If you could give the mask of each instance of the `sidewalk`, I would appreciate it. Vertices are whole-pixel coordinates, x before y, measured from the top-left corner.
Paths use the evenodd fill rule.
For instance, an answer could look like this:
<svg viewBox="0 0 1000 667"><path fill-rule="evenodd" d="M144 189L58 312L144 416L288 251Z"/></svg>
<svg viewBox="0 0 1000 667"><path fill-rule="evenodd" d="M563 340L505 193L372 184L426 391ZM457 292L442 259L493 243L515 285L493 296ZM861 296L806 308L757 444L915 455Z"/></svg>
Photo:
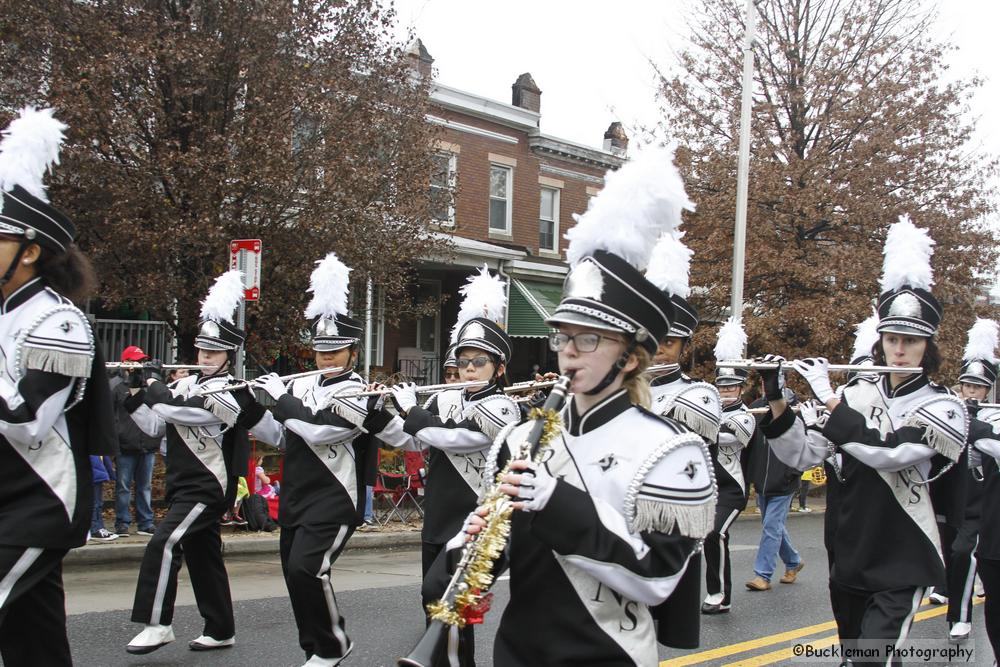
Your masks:
<svg viewBox="0 0 1000 667"><path fill-rule="evenodd" d="M69 551L63 562L66 567L77 567L104 564L139 563L150 538L133 534L126 538L121 538L109 543L91 541L83 546ZM344 550L360 550L367 549L390 550L397 548L420 547L420 524L403 524L395 523L385 528L355 531ZM222 534L223 552L225 556L273 554L277 558L279 554L279 531L252 533L243 530L224 527Z"/></svg>
<svg viewBox="0 0 1000 667"><path fill-rule="evenodd" d="M133 534L127 538L120 538L111 543L91 542L84 546L70 551L63 561L66 567L77 567L104 564L121 564L130 562L139 563L150 538ZM402 524L395 522L384 528L356 531L347 544L345 550L387 550L420 547L420 523ZM237 529L223 528L222 538L224 556L273 554L276 558L279 553L279 531L252 533ZM789 512L789 519L811 516L822 516L825 511L825 499L809 498L809 506L813 511L807 514L795 512ZM755 503L752 501L737 521L760 521Z"/></svg>

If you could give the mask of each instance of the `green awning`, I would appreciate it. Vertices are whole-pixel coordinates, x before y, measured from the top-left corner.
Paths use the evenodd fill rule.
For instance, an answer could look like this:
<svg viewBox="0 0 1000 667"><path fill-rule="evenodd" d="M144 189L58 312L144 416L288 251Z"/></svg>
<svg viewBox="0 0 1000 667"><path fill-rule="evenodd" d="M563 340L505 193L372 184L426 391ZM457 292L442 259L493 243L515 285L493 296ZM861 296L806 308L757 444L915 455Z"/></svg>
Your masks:
<svg viewBox="0 0 1000 667"><path fill-rule="evenodd" d="M511 337L547 337L552 329L544 321L553 313L561 298L562 284L511 278L511 286L509 298L507 332Z"/></svg>

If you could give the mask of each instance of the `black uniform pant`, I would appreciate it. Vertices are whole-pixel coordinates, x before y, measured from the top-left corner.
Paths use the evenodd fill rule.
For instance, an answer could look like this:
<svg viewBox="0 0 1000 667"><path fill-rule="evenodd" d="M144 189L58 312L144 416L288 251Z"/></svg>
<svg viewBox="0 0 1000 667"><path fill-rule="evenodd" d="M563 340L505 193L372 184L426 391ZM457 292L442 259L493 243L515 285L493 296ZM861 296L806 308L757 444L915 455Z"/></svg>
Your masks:
<svg viewBox="0 0 1000 667"><path fill-rule="evenodd" d="M422 542L422 568L423 572L422 601L425 610L429 603L439 600L443 595L451 576L448 569L447 552L444 544ZM460 630L452 625L445 639L434 654L433 667L448 667L451 663L449 655L457 658L461 667L474 667L475 663L474 625L468 625Z"/></svg>
<svg viewBox="0 0 1000 667"><path fill-rule="evenodd" d="M947 567L949 602L947 617L949 624L960 622L971 622L971 618L974 594L974 584L977 568L975 552L978 545L979 521L966 521L959 529L950 549L950 561Z"/></svg>
<svg viewBox="0 0 1000 667"><path fill-rule="evenodd" d="M282 527L279 540L282 569L299 635L299 642L307 657L338 658L347 654L351 644L345 630L345 620L339 610L331 581L331 569L355 529L345 524L308 524Z"/></svg>
<svg viewBox="0 0 1000 667"><path fill-rule="evenodd" d="M729 545L729 528L739 515L740 509L717 504L713 531L706 536L704 543L704 551L706 567L706 590L709 595L715 595L721 592L724 596L722 605L730 605L732 585L731 572L731 561Z"/></svg>
<svg viewBox="0 0 1000 667"><path fill-rule="evenodd" d="M868 649L874 647L882 648L886 645L901 645L908 633L925 591L923 587L910 587L880 591L863 591L842 586L831 580L829 585L831 601L841 643L847 649ZM853 665L886 665L886 660L884 656L882 660L852 659ZM901 661L893 658L892 665L902 665Z"/></svg>
<svg viewBox="0 0 1000 667"><path fill-rule="evenodd" d="M41 665L57 667L72 664L66 629L65 601L62 580L62 560L67 551L63 549L48 549L13 546L0 546L0 654L6 667L36 667Z"/></svg>
<svg viewBox="0 0 1000 667"><path fill-rule="evenodd" d="M984 558L980 556L978 560L978 571L983 584L986 596L984 607L985 624L995 659L1000 658L1000 559Z"/></svg>
<svg viewBox="0 0 1000 667"><path fill-rule="evenodd" d="M177 587L178 572L185 557L189 576L199 612L205 620L203 634L216 639L228 639L235 635L235 625L228 576L223 562L220 528L220 519L225 510L225 504L209 506L203 503L174 501L145 549L141 565L131 619L135 622L153 625L168 625L172 623Z"/></svg>
<svg viewBox="0 0 1000 667"><path fill-rule="evenodd" d="M939 521L937 525L939 534L942 554L945 570L945 579L935 585L934 592L948 598L950 589L952 562L952 546L957 536L957 529L951 525Z"/></svg>

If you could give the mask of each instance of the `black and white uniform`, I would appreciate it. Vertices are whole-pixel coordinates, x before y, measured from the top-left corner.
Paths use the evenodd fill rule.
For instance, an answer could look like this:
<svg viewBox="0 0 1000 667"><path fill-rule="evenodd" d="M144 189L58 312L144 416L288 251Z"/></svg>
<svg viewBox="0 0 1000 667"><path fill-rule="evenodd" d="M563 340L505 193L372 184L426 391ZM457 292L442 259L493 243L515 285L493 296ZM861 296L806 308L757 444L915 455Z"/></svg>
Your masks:
<svg viewBox="0 0 1000 667"><path fill-rule="evenodd" d="M838 487L838 511L827 518L836 522L832 532L835 557L830 576L831 601L841 640L850 647L858 639L888 641L899 645L904 641L926 587L944 578L943 560L935 517L926 482L935 456L942 455L951 462L959 458L967 436L967 413L965 405L945 388L933 384L922 374L890 388L889 377L857 377L844 388L840 404L830 413L821 431L825 439L801 437L802 423L789 409L773 421L769 414L761 426L775 454L789 466L805 470L823 462L831 454L827 441L834 443L841 454L843 480Z"/></svg>
<svg viewBox="0 0 1000 667"><path fill-rule="evenodd" d="M503 667L576 664L653 666L657 665L657 630L651 608L663 603L675 590L688 567L697 562L700 540L711 530L714 517L714 482L710 455L702 439L679 424L631 405L626 391L621 389L581 416L572 401L562 412L563 427L542 457L546 470L558 480L546 507L537 512L514 512L508 553L511 573L510 600L502 617L494 644L494 663ZM495 446L500 464L517 452L532 426L531 422L520 425ZM697 605L690 612L698 618Z"/></svg>
<svg viewBox="0 0 1000 667"><path fill-rule="evenodd" d="M729 529L747 504L747 484L744 474L747 453L750 447L763 445L756 421L740 399L722 409L721 422L717 444L710 448L713 458L719 495L713 532L706 537L704 548L706 565L706 590L709 595L723 594L722 606L730 605L732 585Z"/></svg>
<svg viewBox="0 0 1000 667"><path fill-rule="evenodd" d="M5 665L70 665L71 661L67 635L61 564L67 550L85 544L94 503L89 455L93 449L92 434L108 428L106 436L114 439L113 415L89 411L88 399L97 382L102 380L104 395L110 397L104 372L87 319L75 306L46 286L41 279L33 279L0 302L0 466L5 480L0 487L0 651Z"/></svg>
<svg viewBox="0 0 1000 667"><path fill-rule="evenodd" d="M309 657L339 658L347 654L351 643L346 633L345 621L338 607L331 580L331 568L362 519L365 501L365 480L369 451L367 398L340 398L340 394L363 392L366 384L357 373L346 373L334 378L315 376L294 380L272 410L276 419L283 424L285 454L279 511L281 560L283 572L299 634L299 644Z"/></svg>
<svg viewBox="0 0 1000 667"><path fill-rule="evenodd" d="M979 412L978 421L987 423L991 427L990 431L979 431L971 440L974 450L969 452L973 465L980 464L986 472L982 497L980 527L975 554L976 565L986 593L984 608L985 625L995 658L1000 655L1000 470L997 465L1000 460L1000 411L983 409Z"/></svg>
<svg viewBox="0 0 1000 667"><path fill-rule="evenodd" d="M746 504L745 484L740 459L741 451L745 444L730 434L719 432L722 415L721 401L717 388L705 382L697 382L677 370L656 378L651 382L652 404L653 411L681 423L704 438L712 457L718 491L718 498L713 528L705 540L704 549L706 565L706 586L709 596L723 593L722 605L729 606L731 594L731 568L728 544L728 528ZM754 428L753 418L747 413L751 435ZM719 441L725 434L725 444Z"/></svg>
<svg viewBox="0 0 1000 667"><path fill-rule="evenodd" d="M203 634L218 640L233 638L235 630L228 576L223 562L219 520L234 502L238 477L245 474L249 454L247 428L258 439L271 444L279 443L282 430L271 414L256 402L248 390L203 396L200 391L221 387L234 381L230 375L204 377L193 375L181 379L169 388L161 382L154 382L141 393L152 412L147 419L133 412L133 418L147 434L155 433L160 427L157 419L167 422L166 493L169 509L147 546L141 563L131 620L149 625L171 625L181 560L186 557L189 575L199 611L205 621Z"/></svg>
<svg viewBox="0 0 1000 667"><path fill-rule="evenodd" d="M441 598L449 578L445 561L445 544L460 530L468 514L473 511L484 488L483 474L487 454L495 438L506 426L519 422L521 414L517 405L495 383L469 395L464 389L444 390L431 397L423 407L413 407L404 420L396 415L377 436L392 446L413 451L430 450L425 488L424 517L422 532L422 567L423 575L422 598L424 606ZM462 665L474 664L473 630L471 624L462 631Z"/></svg>

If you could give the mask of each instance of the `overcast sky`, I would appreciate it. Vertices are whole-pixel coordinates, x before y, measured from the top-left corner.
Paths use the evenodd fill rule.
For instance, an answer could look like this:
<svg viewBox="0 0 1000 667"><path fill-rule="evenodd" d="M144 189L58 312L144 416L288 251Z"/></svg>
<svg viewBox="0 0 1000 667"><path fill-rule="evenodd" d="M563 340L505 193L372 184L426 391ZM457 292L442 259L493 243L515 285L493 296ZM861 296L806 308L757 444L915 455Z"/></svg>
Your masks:
<svg viewBox="0 0 1000 667"><path fill-rule="evenodd" d="M432 54L440 83L509 103L512 84L520 73L529 71L542 91L542 132L599 148L604 131L616 119L629 128L654 125L659 116L653 71L647 62L651 59L669 68L675 62L674 51L683 47L686 29L683 17L687 0L511 0L489 3L476 0L395 0L401 37L411 28ZM995 0L943 0L938 7L937 35L961 47L948 60L958 77L976 74L988 79L975 98L972 113L978 117L977 148L1000 156L1000 72L997 67L997 27L1000 23L1000 3Z"/></svg>

